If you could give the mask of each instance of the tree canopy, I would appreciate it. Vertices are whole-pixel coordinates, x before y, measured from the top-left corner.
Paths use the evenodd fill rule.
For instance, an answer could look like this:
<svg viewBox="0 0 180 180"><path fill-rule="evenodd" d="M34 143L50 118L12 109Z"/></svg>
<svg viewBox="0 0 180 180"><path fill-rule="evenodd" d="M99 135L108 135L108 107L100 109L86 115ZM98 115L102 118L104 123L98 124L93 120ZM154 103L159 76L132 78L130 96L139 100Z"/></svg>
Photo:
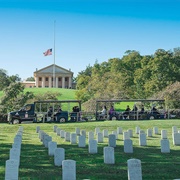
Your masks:
<svg viewBox="0 0 180 180"><path fill-rule="evenodd" d="M86 101L95 98L103 99L120 98L141 98L141 99L150 97L154 94L163 90L168 86L180 80L180 48L174 48L173 51L168 51L161 49L156 50L153 55L146 55L142 56L139 52L132 50L127 50L122 58L114 58L110 59L106 62L98 63L97 60L93 66L88 66L85 70L80 72L76 78L77 82L77 89L79 90L76 94L78 98L85 102Z"/></svg>
<svg viewBox="0 0 180 180"><path fill-rule="evenodd" d="M7 87L13 82L20 81L20 79L18 75L16 74L17 75L8 76L8 74L6 70L2 69L0 69L0 90L2 90L6 87Z"/></svg>

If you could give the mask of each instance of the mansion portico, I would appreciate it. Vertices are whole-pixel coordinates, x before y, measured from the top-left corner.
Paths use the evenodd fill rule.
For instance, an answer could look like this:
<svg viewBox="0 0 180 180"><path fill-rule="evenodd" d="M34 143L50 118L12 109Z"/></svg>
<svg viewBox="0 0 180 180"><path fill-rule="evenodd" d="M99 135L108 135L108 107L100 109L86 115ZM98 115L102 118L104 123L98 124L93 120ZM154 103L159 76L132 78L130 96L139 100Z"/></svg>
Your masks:
<svg viewBox="0 0 180 180"><path fill-rule="evenodd" d="M53 70L53 65L54 67L53 63L52 65L46 67L39 70L36 70L34 73L35 83L35 87L43 87L41 88L48 87L65 88L73 88L72 80L73 76L73 72L72 72L69 70L63 68L59 66L55 65L55 67ZM55 74L55 79L54 77Z"/></svg>

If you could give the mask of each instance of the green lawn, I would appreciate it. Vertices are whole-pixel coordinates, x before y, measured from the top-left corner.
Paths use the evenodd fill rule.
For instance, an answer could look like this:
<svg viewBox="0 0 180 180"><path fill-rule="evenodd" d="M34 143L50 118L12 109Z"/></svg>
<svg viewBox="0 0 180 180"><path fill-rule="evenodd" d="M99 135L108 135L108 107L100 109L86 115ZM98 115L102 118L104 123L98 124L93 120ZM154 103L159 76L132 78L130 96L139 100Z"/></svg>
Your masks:
<svg viewBox="0 0 180 180"><path fill-rule="evenodd" d="M32 92L36 95L37 94L44 94L46 92L57 92L62 93L60 94L62 95L58 96L58 100L74 100L75 98L75 92L78 90L71 89L55 88L25 88L24 92L28 92L26 91ZM1 90L0 93L0 99L3 95L3 93Z"/></svg>
<svg viewBox="0 0 180 180"><path fill-rule="evenodd" d="M132 111L134 104L134 102L122 102L120 103L115 103L114 107L116 111L124 111L127 107L128 104L130 108Z"/></svg>
<svg viewBox="0 0 180 180"><path fill-rule="evenodd" d="M98 154L88 154L88 143L85 148L78 148L78 145L72 145L68 142L63 142L65 141L53 132L53 127L55 124L21 124L24 128L21 153L21 162L19 170L19 180L61 180L62 174L62 167L55 167L53 161L53 157L48 156L48 150L41 143L36 132L36 126L38 126L48 134L52 136L53 141L56 141L59 147L65 148L65 155L66 159L71 159L76 161L76 165L77 180L87 179L96 180L127 180L127 159L134 158L140 159L142 164L143 180L163 180L161 179L170 180L180 178L180 146L174 146L172 142L172 134L171 136L172 126L177 126L180 130L180 120L148 120L144 121L120 121L82 122L76 123L56 124L62 129L68 132L75 132L75 128L78 127L82 130L83 128L87 132L95 129L95 127L99 127L102 130L108 128L109 134L118 127L122 127L124 132L125 131L132 128L134 136L132 139L133 141L134 154L125 154L123 151L123 144L122 135L119 135L117 142L117 146L115 149L115 165L108 165L103 163L103 147L107 146L108 142L107 138L104 138L104 143L98 143ZM12 146L13 140L20 125L15 125L1 124L0 131L0 137L1 141L0 150L0 179L4 179L5 169L5 162L9 157L9 151ZM161 135L153 135L153 137L147 137L147 146L139 146L138 135L135 134L135 127L138 126L143 130L157 126L160 131L165 128L168 132L168 138L170 142L170 147L171 151L168 155L160 152L160 145Z"/></svg>
<svg viewBox="0 0 180 180"><path fill-rule="evenodd" d="M76 90L72 89L55 88L27 88L26 87L25 92L28 91L33 92L35 94L41 94L39 93L43 94L42 93L44 94L46 92L57 92L62 94L58 97L58 100L74 100L75 98L75 94Z"/></svg>

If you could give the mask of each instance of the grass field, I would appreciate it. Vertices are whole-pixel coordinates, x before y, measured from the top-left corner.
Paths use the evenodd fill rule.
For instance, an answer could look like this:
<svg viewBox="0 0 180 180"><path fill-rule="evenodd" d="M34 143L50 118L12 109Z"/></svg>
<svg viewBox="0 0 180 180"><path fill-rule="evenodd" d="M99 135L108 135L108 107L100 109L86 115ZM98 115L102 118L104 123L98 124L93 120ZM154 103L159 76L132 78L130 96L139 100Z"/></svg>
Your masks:
<svg viewBox="0 0 180 180"><path fill-rule="evenodd" d="M133 130L133 144L134 154L126 154L123 150L123 138L121 134L119 136L117 142L116 140L117 145L115 149L115 165L110 165L104 164L103 155L103 147L108 146L108 139L104 138L104 143L98 143L98 154L89 154L87 140L86 141L86 148L78 148L78 145L70 145L70 142L66 142L52 131L55 124L20 124L24 127L24 129L21 152L21 159L19 171L19 180L62 180L62 167L55 167L53 162L53 157L48 156L48 149L44 147L40 141L36 132L36 126L40 126L41 130L52 136L53 141L57 141L58 147L65 148L65 155L66 159L71 159L76 161L76 176L77 180L87 179L96 180L127 180L127 160L131 158L136 158L141 160L142 168L143 180L171 180L180 178L180 146L174 146L172 142L172 126L176 126L180 129L180 120L149 120L147 121L120 121L82 122L76 123L56 124L60 128L68 132L75 132L76 127L86 130L86 135L88 131L95 130L95 127L99 127L101 131L108 128L109 134L118 127L122 127L124 131L131 129ZM9 159L9 152L16 134L20 125L15 125L1 124L0 129L0 137L1 141L0 150L0 179L4 179L5 171L5 161ZM147 137L147 146L139 146L138 136L135 132L135 127L138 126L143 130L154 127L154 126L158 127L160 133L162 129L166 129L168 133L168 138L170 142L170 146L171 152L167 154L160 152L160 145L161 135L159 134L152 137Z"/></svg>
<svg viewBox="0 0 180 180"><path fill-rule="evenodd" d="M23 91L28 92L26 91L32 92L36 95L37 94L43 93L44 94L46 92L55 92L62 93L60 94L62 95L58 96L58 100L74 100L75 98L75 94L76 90L72 89L55 88L54 88L25 88L25 90Z"/></svg>
<svg viewBox="0 0 180 180"><path fill-rule="evenodd" d="M44 94L46 92L55 92L62 93L60 94L62 95L58 96L58 100L74 100L75 98L75 92L78 90L71 89L55 88L26 88L25 87L24 92L30 91L28 92L33 92L35 95L40 94ZM3 95L3 91L0 91L0 99Z"/></svg>

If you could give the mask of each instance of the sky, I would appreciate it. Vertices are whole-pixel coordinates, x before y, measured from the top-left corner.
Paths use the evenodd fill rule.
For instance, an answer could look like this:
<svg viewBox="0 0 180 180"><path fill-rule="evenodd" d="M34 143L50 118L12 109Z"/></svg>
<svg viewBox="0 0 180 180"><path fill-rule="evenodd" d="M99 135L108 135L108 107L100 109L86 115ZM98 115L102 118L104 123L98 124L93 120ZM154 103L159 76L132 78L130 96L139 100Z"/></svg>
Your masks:
<svg viewBox="0 0 180 180"><path fill-rule="evenodd" d="M154 54L157 49L172 50L177 47L180 47L180 0L0 0L0 69L6 70L9 75L18 75L22 80L33 76L33 72L40 69L55 63L55 64L73 72L75 77L88 66L93 66L95 62L101 63L111 58L122 58L124 54L127 50L136 50L142 55L149 55ZM50 48L53 48L53 54L49 56L44 56L43 52Z"/></svg>

